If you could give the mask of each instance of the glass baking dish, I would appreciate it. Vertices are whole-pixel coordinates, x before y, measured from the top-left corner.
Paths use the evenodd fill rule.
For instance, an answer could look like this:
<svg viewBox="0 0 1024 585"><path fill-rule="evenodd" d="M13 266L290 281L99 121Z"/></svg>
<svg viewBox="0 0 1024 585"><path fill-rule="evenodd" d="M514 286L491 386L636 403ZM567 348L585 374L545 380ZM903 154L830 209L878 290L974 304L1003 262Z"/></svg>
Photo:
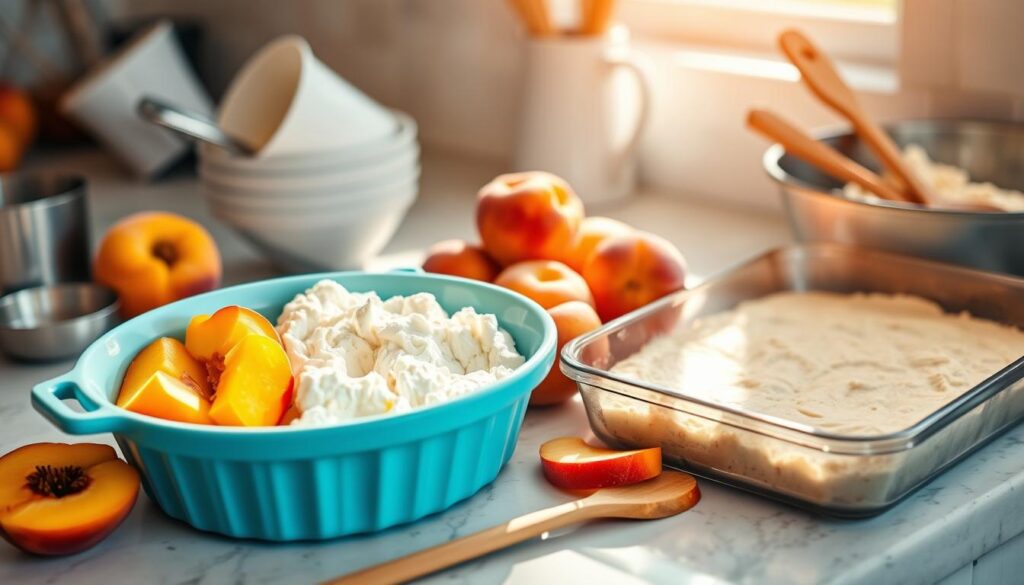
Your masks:
<svg viewBox="0 0 1024 585"><path fill-rule="evenodd" d="M637 352L649 341L703 316L731 309L740 302L784 291L874 292L912 294L935 301L949 312L969 311L972 315L1024 328L1024 280L838 244L809 244L774 250L687 291L678 292L611 322L567 344L561 355L561 369L578 384L593 432L608 444L627 448L660 446L667 463L722 482L830 515L861 518L882 512L1021 419L1024 412L1024 358L1019 359L909 428L893 433L874 436L837 435L803 424L700 399L687 393L687 389L661 387L608 371L619 361Z"/></svg>

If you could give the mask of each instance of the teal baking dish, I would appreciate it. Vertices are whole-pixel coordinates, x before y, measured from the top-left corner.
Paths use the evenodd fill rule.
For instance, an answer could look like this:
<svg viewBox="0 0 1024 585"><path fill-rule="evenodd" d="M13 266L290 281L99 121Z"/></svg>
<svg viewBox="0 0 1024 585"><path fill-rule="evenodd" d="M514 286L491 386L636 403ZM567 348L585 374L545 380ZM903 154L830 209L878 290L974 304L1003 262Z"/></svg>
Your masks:
<svg viewBox="0 0 1024 585"><path fill-rule="evenodd" d="M541 307L522 295L488 284L459 278L406 272L381 273L345 272L275 279L232 287L169 304L126 322L97 340L84 352L71 372L33 387L32 405L60 429L71 434L113 433L125 458L139 470L146 493L169 515L200 529L235 537L282 541L324 539L384 529L445 510L494 480L513 452L531 391L543 380L555 358L556 334L553 321ZM150 341L165 334L181 338L190 316L233 304L248 306L274 321L286 301L326 277L354 291L376 291L382 298L429 291L449 313L467 305L496 316L527 360L513 375L466 397L399 415L370 417L340 425L318 428L267 427L246 429L178 423L136 414L112 404L129 361ZM82 405L82 412L70 408L63 400L75 399Z"/></svg>

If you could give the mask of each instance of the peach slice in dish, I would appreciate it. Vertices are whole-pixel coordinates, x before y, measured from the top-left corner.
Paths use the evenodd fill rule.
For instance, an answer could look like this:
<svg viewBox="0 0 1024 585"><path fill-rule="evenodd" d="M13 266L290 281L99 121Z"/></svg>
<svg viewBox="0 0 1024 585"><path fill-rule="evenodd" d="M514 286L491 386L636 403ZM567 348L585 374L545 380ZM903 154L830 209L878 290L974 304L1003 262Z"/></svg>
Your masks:
<svg viewBox="0 0 1024 585"><path fill-rule="evenodd" d="M213 422L209 415L211 388L204 365L190 355L183 344L175 339L164 337L153 342L139 353L131 362L122 383L116 404L125 409L142 414L186 423L209 424Z"/></svg>

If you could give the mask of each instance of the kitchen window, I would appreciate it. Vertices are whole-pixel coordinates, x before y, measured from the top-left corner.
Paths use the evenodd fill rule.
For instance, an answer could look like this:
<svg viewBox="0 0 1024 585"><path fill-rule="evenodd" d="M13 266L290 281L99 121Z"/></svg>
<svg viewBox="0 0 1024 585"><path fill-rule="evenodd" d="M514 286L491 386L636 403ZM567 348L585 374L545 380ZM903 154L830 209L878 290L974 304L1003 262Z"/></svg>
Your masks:
<svg viewBox="0 0 1024 585"><path fill-rule="evenodd" d="M891 66L896 62L898 43L898 0L626 0L620 8L620 17L637 36L665 41L747 53L776 53L775 40L780 32L789 28L799 28L816 40L818 44L836 59Z"/></svg>

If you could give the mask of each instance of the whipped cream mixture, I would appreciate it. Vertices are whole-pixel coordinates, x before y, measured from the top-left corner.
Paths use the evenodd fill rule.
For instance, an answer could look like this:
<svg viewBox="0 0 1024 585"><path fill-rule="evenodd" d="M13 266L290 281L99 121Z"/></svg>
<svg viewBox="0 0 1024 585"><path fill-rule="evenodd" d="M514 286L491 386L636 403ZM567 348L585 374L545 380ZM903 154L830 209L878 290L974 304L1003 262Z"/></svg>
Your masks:
<svg viewBox="0 0 1024 585"><path fill-rule="evenodd" d="M904 150L903 157L909 167L925 184L930 186L941 198L951 203L982 204L991 205L1005 211L1015 212L1024 211L1024 193L1014 190L1002 189L990 183L972 183L967 172L961 168L931 161L926 151L920 145L908 145ZM844 188L844 195L849 198L869 202L881 201L878 197L853 183L847 183Z"/></svg>
<svg viewBox="0 0 1024 585"><path fill-rule="evenodd" d="M937 304L919 297L872 294L844 295L814 292L810 293L782 293L741 304L733 310L705 317L674 334L656 339L611 369L618 374L675 389L705 399L801 423L835 433L851 435L874 435L902 430L919 421L1024 354L1024 333L1016 328L962 314L945 314Z"/></svg>
<svg viewBox="0 0 1024 585"><path fill-rule="evenodd" d="M286 304L278 320L278 328L296 380L295 405L301 414L292 424L302 426L328 425L366 416L401 412L457 398L510 375L524 361L509 334L499 328L495 315L478 313L468 306L449 316L430 293L422 293L383 300L374 293L352 293L334 281L324 280Z"/></svg>

